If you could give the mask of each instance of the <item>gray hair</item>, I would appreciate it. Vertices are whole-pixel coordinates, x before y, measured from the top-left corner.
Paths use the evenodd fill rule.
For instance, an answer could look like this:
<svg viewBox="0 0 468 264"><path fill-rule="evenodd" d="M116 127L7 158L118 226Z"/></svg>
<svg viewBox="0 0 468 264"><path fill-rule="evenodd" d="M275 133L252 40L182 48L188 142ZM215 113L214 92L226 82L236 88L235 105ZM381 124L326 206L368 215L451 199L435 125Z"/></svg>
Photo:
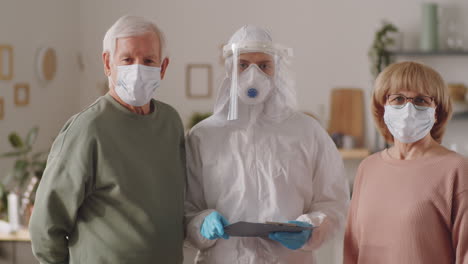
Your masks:
<svg viewBox="0 0 468 264"><path fill-rule="evenodd" d="M160 42L160 51L161 61L164 57L166 43L164 34L158 27L155 23L145 18L136 16L125 15L120 18L109 28L104 37L103 42L103 53L109 52L111 61L115 52L116 44L117 39L120 38L136 36L142 35L149 32L153 32L157 34L159 38Z"/></svg>

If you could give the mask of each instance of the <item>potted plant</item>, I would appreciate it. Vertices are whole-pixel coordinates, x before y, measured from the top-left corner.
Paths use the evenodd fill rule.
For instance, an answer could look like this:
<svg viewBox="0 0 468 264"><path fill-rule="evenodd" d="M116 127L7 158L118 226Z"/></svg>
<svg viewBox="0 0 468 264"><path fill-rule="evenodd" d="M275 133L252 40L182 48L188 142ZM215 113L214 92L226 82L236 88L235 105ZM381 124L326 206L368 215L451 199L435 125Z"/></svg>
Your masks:
<svg viewBox="0 0 468 264"><path fill-rule="evenodd" d="M391 23L387 21L383 21L382 25L376 33L375 32L374 40L368 54L371 64L371 71L375 79L382 70L393 62L393 59L389 50L389 48L395 44L395 40L394 36L398 31L397 27Z"/></svg>
<svg viewBox="0 0 468 264"><path fill-rule="evenodd" d="M393 63L393 58L391 53L389 49L396 43L394 36L398 32L398 28L391 23L387 21L383 21L381 26L375 34L373 43L368 53L371 65L371 72L375 80L382 70L392 63ZM376 137L375 138L375 150L377 151L388 146L387 142L381 137L379 132L375 130Z"/></svg>
<svg viewBox="0 0 468 264"><path fill-rule="evenodd" d="M0 211L4 212L7 206L6 197L8 192L13 192L20 196L20 215L24 216L28 219L29 213L28 211L32 206L38 183L46 167L46 156L48 152L33 152L33 146L36 141L39 129L37 127L33 127L28 133L25 139L21 138L15 131L9 134L8 139L14 151L12 151L0 154L0 158L5 158L14 159L13 168L6 170L6 174L0 184Z"/></svg>

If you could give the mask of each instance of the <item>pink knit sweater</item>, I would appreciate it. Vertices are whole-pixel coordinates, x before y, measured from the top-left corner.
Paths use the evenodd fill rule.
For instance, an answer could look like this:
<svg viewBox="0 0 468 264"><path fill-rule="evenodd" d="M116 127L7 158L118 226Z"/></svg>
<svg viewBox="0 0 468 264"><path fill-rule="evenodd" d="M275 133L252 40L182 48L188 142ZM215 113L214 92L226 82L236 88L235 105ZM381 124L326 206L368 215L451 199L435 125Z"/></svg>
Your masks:
<svg viewBox="0 0 468 264"><path fill-rule="evenodd" d="M468 160L455 152L446 155L411 161L395 160L388 156L387 151L382 151L371 156L364 160L359 167L354 186L354 190L347 223L344 245L344 263L377 264L444 264L449 263L468 264Z"/></svg>

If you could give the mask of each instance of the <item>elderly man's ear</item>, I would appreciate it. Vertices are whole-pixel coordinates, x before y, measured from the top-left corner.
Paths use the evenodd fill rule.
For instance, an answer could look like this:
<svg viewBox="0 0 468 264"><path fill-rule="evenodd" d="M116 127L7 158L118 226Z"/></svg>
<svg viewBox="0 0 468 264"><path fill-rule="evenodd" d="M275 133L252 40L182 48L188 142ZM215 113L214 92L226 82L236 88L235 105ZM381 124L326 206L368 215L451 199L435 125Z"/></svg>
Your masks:
<svg viewBox="0 0 468 264"><path fill-rule="evenodd" d="M165 73L170 61L168 57L164 58L164 59L161 65L161 80L163 80L165 75Z"/></svg>
<svg viewBox="0 0 468 264"><path fill-rule="evenodd" d="M110 68L110 61L109 54L110 53L106 52L102 54L102 58L104 67L104 71L106 76L110 76L111 73Z"/></svg>

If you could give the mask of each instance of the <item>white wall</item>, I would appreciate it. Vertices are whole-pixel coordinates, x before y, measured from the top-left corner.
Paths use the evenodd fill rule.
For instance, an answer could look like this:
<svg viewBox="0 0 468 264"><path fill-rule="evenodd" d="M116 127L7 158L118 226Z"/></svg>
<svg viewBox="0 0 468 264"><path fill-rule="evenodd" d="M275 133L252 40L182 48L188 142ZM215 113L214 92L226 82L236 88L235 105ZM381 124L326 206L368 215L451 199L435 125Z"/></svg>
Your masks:
<svg viewBox="0 0 468 264"><path fill-rule="evenodd" d="M16 0L12 1L1 1L0 10L0 44L7 44L14 47L14 78L10 81L0 81L0 97L4 97L5 105L5 119L0 121L0 153L11 150L6 136L11 132L17 130L23 137L34 124L40 127L39 137L36 146L38 150L47 150L60 129L69 117L80 108L76 99L79 92L79 74L76 61L76 55L78 48L78 15L77 10L78 2L72 1L40 0L42 1ZM35 71L35 62L37 49L44 45L52 46L56 51L58 68L54 80L46 84L40 82ZM26 82L30 84L30 102L28 106L18 107L14 105L14 94L13 85L18 82ZM0 160L0 177L3 177L6 171L12 165L11 161Z"/></svg>

